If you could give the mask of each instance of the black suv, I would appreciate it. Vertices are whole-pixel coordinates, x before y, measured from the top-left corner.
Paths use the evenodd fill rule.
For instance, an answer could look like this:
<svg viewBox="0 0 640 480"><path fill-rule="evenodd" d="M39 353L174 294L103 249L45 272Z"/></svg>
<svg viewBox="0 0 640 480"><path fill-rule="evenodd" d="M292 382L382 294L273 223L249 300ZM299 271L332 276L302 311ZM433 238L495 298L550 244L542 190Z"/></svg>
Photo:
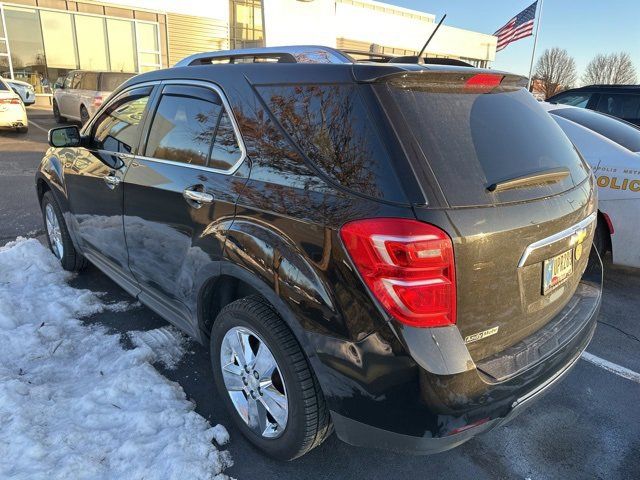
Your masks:
<svg viewBox="0 0 640 480"><path fill-rule="evenodd" d="M640 127L640 85L591 85L583 87L567 90L551 97L547 101L551 103L567 105L594 110L619 118L636 125Z"/></svg>
<svg viewBox="0 0 640 480"><path fill-rule="evenodd" d="M51 247L66 269L79 270L89 261L147 306L210 348L215 383L239 429L255 444L273 457L292 460L319 445L334 429L339 437L350 444L425 453L449 449L511 418L568 371L592 338L601 296L601 263L591 248L598 200L590 170L553 120L525 89L522 77L465 67L358 62L338 51L318 46L196 54L173 68L135 76L119 88L81 131L72 126L54 129L35 180Z"/></svg>

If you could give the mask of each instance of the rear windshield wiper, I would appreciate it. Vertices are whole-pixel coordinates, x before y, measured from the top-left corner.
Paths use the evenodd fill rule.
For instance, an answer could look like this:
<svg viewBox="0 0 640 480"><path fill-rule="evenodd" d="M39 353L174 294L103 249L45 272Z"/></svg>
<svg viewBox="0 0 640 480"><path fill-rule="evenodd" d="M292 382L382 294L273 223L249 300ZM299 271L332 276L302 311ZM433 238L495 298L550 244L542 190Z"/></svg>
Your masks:
<svg viewBox="0 0 640 480"><path fill-rule="evenodd" d="M565 167L555 168L533 173L526 175L494 183L488 186L487 189L490 192L498 192L511 189L536 185L547 183L553 183L562 180L570 174L569 170Z"/></svg>

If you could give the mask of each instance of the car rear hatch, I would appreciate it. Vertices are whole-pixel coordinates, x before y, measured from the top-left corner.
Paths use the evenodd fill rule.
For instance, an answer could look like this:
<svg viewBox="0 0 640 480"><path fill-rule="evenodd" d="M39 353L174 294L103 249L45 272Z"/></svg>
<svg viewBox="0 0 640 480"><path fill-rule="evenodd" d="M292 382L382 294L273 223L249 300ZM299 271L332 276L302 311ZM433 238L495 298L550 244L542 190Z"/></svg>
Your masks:
<svg viewBox="0 0 640 480"><path fill-rule="evenodd" d="M389 74L372 81L374 90L386 111L420 184L425 187L427 201L414 205L417 219L436 224L450 235L453 240L457 283L457 325L474 361L492 357L529 338L546 325L568 304L577 289L588 260L595 222L596 198L588 167L562 131L524 88L522 77L472 69L423 70Z"/></svg>

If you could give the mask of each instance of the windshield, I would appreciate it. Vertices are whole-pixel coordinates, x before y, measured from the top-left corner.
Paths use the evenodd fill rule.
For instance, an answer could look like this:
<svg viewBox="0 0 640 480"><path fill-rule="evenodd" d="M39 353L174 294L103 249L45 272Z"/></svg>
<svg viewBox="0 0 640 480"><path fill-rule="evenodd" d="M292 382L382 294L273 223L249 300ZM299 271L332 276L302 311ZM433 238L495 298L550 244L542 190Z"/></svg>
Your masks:
<svg viewBox="0 0 640 480"><path fill-rule="evenodd" d="M631 124L621 120L588 110L568 108L560 108L549 111L553 114L574 122L610 139L610 140L633 152L640 152L640 129Z"/></svg>
<svg viewBox="0 0 640 480"><path fill-rule="evenodd" d="M416 161L426 161L451 206L489 205L499 203L528 200L556 194L574 187L587 178L588 168L560 128L525 89L500 87L492 90L479 92L467 87L474 82L468 78L455 78L445 84L427 81L422 77L413 79L403 78L378 86L378 93L383 102L394 104L391 110L404 120L403 126L396 126L404 137L403 142L416 142L423 156ZM570 174L556 182L529 185L507 191L491 192L487 189L494 183L565 167ZM403 129L410 131L410 137L402 133Z"/></svg>

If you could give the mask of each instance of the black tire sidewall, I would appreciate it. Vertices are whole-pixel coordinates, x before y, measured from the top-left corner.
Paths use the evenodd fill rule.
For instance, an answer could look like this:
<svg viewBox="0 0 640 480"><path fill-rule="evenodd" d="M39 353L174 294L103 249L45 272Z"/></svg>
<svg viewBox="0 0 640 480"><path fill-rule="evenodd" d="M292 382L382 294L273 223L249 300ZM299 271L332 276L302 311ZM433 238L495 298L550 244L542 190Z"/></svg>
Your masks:
<svg viewBox="0 0 640 480"><path fill-rule="evenodd" d="M63 122L63 118L60 114L59 110L59 106L58 106L56 101L53 101L53 110L54 118L58 124Z"/></svg>
<svg viewBox="0 0 640 480"><path fill-rule="evenodd" d="M241 310L224 310L216 320L212 329L210 344L211 359L215 383L218 391L228 411L231 415L234 423L251 442L270 456L280 460L289 460L297 454L304 440L305 432L305 411L302 390L292 364L289 358L280 346L280 340L276 337L254 315ZM223 336L233 327L243 327L249 328L256 333L268 346L275 358L284 381L288 402L288 417L286 429L280 437L273 439L260 437L249 428L238 414L225 388L220 365L220 353Z"/></svg>
<svg viewBox="0 0 640 480"><path fill-rule="evenodd" d="M76 251L68 231L61 211L51 191L49 191L44 194L41 207L47 242L50 250L54 254L48 232L46 228L46 205L51 204L55 215L56 215L60 228L63 245L63 254L62 259L59 259L64 269L71 271L76 270Z"/></svg>
<svg viewBox="0 0 640 480"><path fill-rule="evenodd" d="M89 115L87 110L86 107L82 106L81 105L80 112L80 121L82 125L84 125L88 122L89 118Z"/></svg>

